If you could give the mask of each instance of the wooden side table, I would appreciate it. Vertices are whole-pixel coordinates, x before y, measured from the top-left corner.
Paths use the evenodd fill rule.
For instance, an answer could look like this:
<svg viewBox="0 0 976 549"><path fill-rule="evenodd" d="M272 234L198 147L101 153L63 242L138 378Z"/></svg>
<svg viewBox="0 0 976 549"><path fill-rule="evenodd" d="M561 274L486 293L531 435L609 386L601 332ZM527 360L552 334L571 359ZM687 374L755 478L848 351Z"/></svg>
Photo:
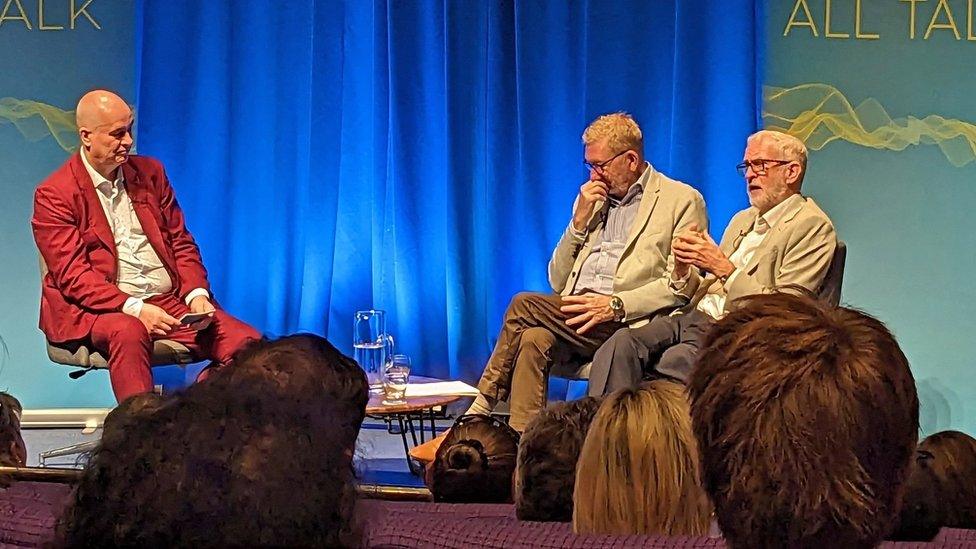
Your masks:
<svg viewBox="0 0 976 549"><path fill-rule="evenodd" d="M464 397L457 395L407 397L403 404L383 404L384 397L382 393L371 393L366 409L367 417L383 420L386 424L388 433L401 436L409 470L416 475L421 474L421 469L409 456L410 447L426 442L427 424L429 420L430 438L436 437L436 419L435 408L442 407L455 402ZM426 383L444 381L438 379L419 376L411 376L411 383ZM408 432L411 437L408 442Z"/></svg>

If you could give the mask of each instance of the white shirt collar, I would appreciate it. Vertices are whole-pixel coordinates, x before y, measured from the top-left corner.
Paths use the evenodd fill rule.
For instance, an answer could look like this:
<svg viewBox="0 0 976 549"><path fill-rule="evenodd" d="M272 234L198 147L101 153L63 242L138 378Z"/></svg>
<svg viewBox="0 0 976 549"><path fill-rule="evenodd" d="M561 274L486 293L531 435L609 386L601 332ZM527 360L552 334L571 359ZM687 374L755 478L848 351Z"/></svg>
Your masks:
<svg viewBox="0 0 976 549"><path fill-rule="evenodd" d="M781 202L762 215L758 216L753 229L758 229L763 223L768 227L762 231L772 228L791 210L791 205L803 200L802 194L794 194Z"/></svg>
<svg viewBox="0 0 976 549"><path fill-rule="evenodd" d="M84 148L80 150L81 159L96 189L103 187L107 183L110 189L113 186L121 186L123 179L123 173L120 166L116 171L116 176L114 181L111 181L104 177L96 170L91 165L86 156Z"/></svg>

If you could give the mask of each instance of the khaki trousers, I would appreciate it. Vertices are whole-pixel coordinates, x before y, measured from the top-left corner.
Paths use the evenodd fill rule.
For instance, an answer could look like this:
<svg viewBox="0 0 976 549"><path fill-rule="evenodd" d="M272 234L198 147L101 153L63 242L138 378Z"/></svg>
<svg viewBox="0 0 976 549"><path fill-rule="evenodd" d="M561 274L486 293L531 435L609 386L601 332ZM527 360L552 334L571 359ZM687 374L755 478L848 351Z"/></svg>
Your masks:
<svg viewBox="0 0 976 549"><path fill-rule="evenodd" d="M508 399L511 407L510 426L521 432L530 419L545 406L547 400L548 374L554 361L575 361L584 362L590 360L598 347L623 325L614 321L597 325L583 335L577 334L575 329L564 322L569 316L559 310L563 300L560 295L523 292L513 297L506 312L498 339L477 387L482 394L497 401Z"/></svg>

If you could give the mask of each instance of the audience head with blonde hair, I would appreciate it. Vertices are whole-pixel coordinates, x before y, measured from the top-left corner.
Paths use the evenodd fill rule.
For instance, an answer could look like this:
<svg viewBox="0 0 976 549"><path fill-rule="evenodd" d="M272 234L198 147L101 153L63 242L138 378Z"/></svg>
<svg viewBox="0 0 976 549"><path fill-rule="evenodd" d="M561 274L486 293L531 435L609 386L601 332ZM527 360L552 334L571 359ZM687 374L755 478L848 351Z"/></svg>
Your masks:
<svg viewBox="0 0 976 549"><path fill-rule="evenodd" d="M976 439L964 433L956 431L943 431L929 436L919 444L909 478L907 482L898 526L890 539L908 541L927 541L932 539L942 527L969 529L976 529Z"/></svg>
<svg viewBox="0 0 976 549"><path fill-rule="evenodd" d="M688 401L683 386L659 379L635 389L626 389L607 396L593 420L578 462L574 498L573 526L577 533L704 535L709 530L711 507L699 481L699 457L691 426Z"/></svg>
<svg viewBox="0 0 976 549"><path fill-rule="evenodd" d="M905 357L891 333L880 321L855 310L825 304L808 295L780 293L745 298L740 306L717 323L707 337L689 385L694 429L702 456L703 483L713 501L719 525L730 547L873 547L887 534L898 511L901 491L917 441L918 402L914 380Z"/></svg>

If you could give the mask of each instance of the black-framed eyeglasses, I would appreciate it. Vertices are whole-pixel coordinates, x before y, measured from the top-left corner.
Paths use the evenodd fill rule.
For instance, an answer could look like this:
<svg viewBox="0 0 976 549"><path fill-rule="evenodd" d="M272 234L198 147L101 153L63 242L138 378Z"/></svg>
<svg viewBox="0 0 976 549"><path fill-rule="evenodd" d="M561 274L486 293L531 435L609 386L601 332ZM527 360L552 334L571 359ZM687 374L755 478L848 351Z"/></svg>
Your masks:
<svg viewBox="0 0 976 549"><path fill-rule="evenodd" d="M776 166L793 162L793 160L775 159L754 159L737 164L736 169L741 176L745 176L750 167L755 175L765 175L769 168Z"/></svg>
<svg viewBox="0 0 976 549"><path fill-rule="evenodd" d="M627 149L618 153L610 158L602 162L595 163L591 163L584 160L584 165L588 170L592 170L602 174L604 170L613 160L629 151L631 149Z"/></svg>

